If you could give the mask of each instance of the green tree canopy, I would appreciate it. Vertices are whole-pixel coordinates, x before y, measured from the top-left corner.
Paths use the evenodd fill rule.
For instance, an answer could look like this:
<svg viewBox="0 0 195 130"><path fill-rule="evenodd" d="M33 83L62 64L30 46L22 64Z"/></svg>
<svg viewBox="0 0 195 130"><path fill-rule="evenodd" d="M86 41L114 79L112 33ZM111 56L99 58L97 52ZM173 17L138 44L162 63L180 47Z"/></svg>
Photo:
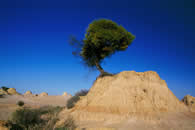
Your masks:
<svg viewBox="0 0 195 130"><path fill-rule="evenodd" d="M79 44L81 48L81 50L79 53L79 54L84 62L88 67L95 67L99 70L101 74L105 73L105 72L101 66L101 64L104 59L105 58L110 56L116 52L117 51L122 51L126 49L131 44L135 37L134 35L133 35L121 26L114 22L110 20L104 19L98 19L100 20L95 20L91 23L87 29L85 36L86 37L82 40L82 44ZM73 41L76 42L75 38Z"/></svg>

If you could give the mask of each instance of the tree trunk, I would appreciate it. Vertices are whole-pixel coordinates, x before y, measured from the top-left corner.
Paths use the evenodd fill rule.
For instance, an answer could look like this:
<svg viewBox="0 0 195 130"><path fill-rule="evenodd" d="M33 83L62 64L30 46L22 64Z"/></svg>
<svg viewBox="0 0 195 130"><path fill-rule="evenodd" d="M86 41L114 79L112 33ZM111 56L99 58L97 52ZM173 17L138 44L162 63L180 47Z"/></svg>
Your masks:
<svg viewBox="0 0 195 130"><path fill-rule="evenodd" d="M100 72L102 74L105 72L101 66L98 62L94 63L96 64L96 67Z"/></svg>

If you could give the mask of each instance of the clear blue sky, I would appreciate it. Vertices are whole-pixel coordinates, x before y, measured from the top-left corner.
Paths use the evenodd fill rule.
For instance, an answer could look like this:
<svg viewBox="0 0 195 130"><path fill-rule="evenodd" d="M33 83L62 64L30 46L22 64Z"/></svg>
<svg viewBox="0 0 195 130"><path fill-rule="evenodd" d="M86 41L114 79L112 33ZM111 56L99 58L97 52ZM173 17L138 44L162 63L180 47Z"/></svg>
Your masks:
<svg viewBox="0 0 195 130"><path fill-rule="evenodd" d="M106 71L115 73L126 70L134 70L139 72L151 70L158 72L162 79L166 80L168 86L180 100L184 95L189 94L195 96L195 6L192 0L111 0L23 0L1 0L0 5L0 86L14 87L21 93L30 90L34 93L39 93L43 91L47 92L52 95L62 94L62 92L66 91L72 94L83 88L89 89L99 73L97 71L91 72L82 66L79 62L71 53L72 49L68 44L68 37L73 34L79 38L83 38L89 23L95 19L102 18L110 19L125 27L129 31L133 33L136 37L135 41L132 44L126 51L117 53L110 58L105 60L103 66Z"/></svg>

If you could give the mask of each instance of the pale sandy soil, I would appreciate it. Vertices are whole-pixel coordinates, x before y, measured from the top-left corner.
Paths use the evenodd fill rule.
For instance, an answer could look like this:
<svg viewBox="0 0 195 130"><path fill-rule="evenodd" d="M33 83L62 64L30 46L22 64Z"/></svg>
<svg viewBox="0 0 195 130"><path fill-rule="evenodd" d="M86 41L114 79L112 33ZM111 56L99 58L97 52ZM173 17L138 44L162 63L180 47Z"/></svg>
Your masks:
<svg viewBox="0 0 195 130"><path fill-rule="evenodd" d="M101 121L90 120L82 121L76 121L77 127L79 127L75 130L84 130L82 129L89 130L195 130L195 113L191 112L178 112L176 113L159 113L158 115L154 115L149 117L148 116L144 117L133 115L134 116L129 116L125 119L122 119L118 118L118 120L116 120L114 119L116 115L110 115L104 114L105 116L109 116L109 118ZM63 110L60 114L59 116L62 120L62 118L67 118L64 116L69 114L71 110Z"/></svg>
<svg viewBox="0 0 195 130"><path fill-rule="evenodd" d="M162 118L159 118L157 121L156 119L150 120L142 120L133 118L129 118L118 123L110 123L106 121L100 122L81 122L80 121L78 130L83 130L81 129L85 128L85 130L195 130L195 113L180 113L176 114L171 114Z"/></svg>
<svg viewBox="0 0 195 130"><path fill-rule="evenodd" d="M27 107L38 107L50 105L55 106L65 106L68 99L68 97L64 96L46 96L42 97L36 96L32 97L24 96L13 95L15 96L7 96L3 98L0 98L0 120L5 120L9 119L10 116L12 112L16 110L18 108L17 103L19 101L23 101Z"/></svg>
<svg viewBox="0 0 195 130"><path fill-rule="evenodd" d="M134 117L129 117L123 120L118 121L114 122L109 120L99 121L85 121L77 122L78 130L85 128L85 130L195 130L195 113L190 112L187 112L183 113L175 113L177 114L170 113L165 115L163 114L159 116L154 119L138 119ZM0 120L7 120L12 112L16 110L19 107L15 104L20 100L24 101L26 106L34 107L38 107L47 105L60 106L65 106L68 98L63 96L53 96L37 97L33 97L13 96L9 96L4 98L0 98Z"/></svg>

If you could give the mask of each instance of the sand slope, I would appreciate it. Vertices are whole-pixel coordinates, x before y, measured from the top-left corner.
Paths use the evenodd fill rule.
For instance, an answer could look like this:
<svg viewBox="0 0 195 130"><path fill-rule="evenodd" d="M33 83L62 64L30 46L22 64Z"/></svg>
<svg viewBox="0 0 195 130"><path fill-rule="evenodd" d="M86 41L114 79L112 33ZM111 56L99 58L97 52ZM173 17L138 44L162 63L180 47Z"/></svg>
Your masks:
<svg viewBox="0 0 195 130"><path fill-rule="evenodd" d="M138 129L142 130L144 129L148 130L155 129L191 129L195 128L195 118L194 113L189 113L189 111L185 104L178 100L176 96L171 92L167 85L165 81L161 79L157 73L152 71L145 72L125 71L113 76L99 77L94 83L89 92L86 96L82 97L80 101L75 105L75 107L69 110L65 109L61 112L59 116L61 120L56 125L61 125L65 119L66 115L72 116L81 130L83 128L90 129L110 129L131 130Z"/></svg>
<svg viewBox="0 0 195 130"><path fill-rule="evenodd" d="M113 76L109 76L97 79L87 95L80 100L76 105L75 110L84 110L90 112L101 112L121 114L140 113L166 112L187 111L187 107L183 103L179 101L176 97L169 89L165 81L160 79L159 75L155 72L151 71L145 72L125 71Z"/></svg>

